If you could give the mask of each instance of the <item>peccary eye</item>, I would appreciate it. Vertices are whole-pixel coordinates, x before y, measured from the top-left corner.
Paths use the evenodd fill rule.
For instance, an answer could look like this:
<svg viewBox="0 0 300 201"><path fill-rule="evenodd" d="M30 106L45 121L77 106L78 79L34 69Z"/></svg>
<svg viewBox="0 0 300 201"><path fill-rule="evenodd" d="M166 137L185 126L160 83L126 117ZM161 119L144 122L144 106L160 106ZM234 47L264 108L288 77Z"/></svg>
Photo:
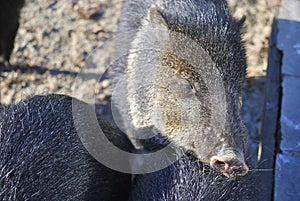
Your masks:
<svg viewBox="0 0 300 201"><path fill-rule="evenodd" d="M192 84L185 79L179 78L175 79L174 78L174 82L168 86L170 93L177 94L182 96L182 98L190 98L196 94L196 91Z"/></svg>
<svg viewBox="0 0 300 201"><path fill-rule="evenodd" d="M177 82L179 85L182 92L187 93L193 93L193 94L195 93L195 89L194 88L187 80L183 79L179 79Z"/></svg>

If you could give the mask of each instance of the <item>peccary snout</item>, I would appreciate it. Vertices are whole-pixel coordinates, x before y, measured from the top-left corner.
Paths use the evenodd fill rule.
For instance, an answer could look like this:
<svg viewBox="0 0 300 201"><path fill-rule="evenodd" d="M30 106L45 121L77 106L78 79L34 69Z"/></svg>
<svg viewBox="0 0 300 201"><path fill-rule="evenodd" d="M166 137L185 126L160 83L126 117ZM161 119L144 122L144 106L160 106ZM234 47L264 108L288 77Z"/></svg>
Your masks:
<svg viewBox="0 0 300 201"><path fill-rule="evenodd" d="M227 149L220 151L218 155L211 158L210 163L211 167L217 169L225 175L225 176L230 177L243 176L247 174L249 169L244 160L244 157L237 151L233 149Z"/></svg>

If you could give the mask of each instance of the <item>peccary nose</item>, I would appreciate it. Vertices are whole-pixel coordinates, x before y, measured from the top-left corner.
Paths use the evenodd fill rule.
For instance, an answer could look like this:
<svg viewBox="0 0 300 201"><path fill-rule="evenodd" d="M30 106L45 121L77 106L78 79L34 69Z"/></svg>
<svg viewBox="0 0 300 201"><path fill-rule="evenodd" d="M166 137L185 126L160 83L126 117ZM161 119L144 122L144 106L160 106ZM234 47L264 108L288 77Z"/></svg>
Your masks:
<svg viewBox="0 0 300 201"><path fill-rule="evenodd" d="M221 156L213 156L210 161L210 166L216 169L217 169L226 176L229 177L245 176L248 172L248 168L244 161L244 158L241 156L237 154L232 152L233 153L226 153L225 155Z"/></svg>

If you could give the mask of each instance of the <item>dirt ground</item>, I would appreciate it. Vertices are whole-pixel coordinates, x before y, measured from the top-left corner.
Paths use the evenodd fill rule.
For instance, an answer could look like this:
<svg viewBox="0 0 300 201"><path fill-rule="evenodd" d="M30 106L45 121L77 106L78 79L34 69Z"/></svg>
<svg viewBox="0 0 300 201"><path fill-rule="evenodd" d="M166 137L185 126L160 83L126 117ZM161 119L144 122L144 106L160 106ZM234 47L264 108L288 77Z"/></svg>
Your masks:
<svg viewBox="0 0 300 201"><path fill-rule="evenodd" d="M20 26L16 39L14 51L11 57L11 67L0 70L0 104L5 105L16 102L28 96L35 94L41 94L56 93L72 95L88 102L88 94L86 89L94 89L96 102L100 112L106 113L105 108L100 105L105 105L107 98L111 93L109 79L104 78L99 83L100 74L104 72L112 61L112 56L114 49L114 42L117 29L117 24L122 5L121 0L66 0L62 1L52 0L27 0L26 4L22 11ZM272 21L280 4L280 0L228 0L231 9L235 17L239 18L243 15L247 16L244 40L246 45L248 64L248 76L244 88L244 118L249 130L250 141L249 150L251 159L255 165L262 115L264 90L268 53L268 42L270 34ZM82 75L78 78L78 72Z"/></svg>

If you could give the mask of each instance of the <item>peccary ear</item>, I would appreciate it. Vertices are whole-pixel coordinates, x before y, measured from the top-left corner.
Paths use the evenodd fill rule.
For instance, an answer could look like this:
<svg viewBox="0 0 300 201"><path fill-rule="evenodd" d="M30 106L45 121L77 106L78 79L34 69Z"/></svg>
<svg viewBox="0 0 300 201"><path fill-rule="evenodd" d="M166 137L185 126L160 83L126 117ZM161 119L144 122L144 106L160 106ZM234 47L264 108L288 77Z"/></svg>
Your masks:
<svg viewBox="0 0 300 201"><path fill-rule="evenodd" d="M152 5L149 10L148 12L147 21L148 19L151 23L156 24L160 26L165 25L163 26L167 26L166 20L164 18L161 13L162 9L158 6L156 5Z"/></svg>

